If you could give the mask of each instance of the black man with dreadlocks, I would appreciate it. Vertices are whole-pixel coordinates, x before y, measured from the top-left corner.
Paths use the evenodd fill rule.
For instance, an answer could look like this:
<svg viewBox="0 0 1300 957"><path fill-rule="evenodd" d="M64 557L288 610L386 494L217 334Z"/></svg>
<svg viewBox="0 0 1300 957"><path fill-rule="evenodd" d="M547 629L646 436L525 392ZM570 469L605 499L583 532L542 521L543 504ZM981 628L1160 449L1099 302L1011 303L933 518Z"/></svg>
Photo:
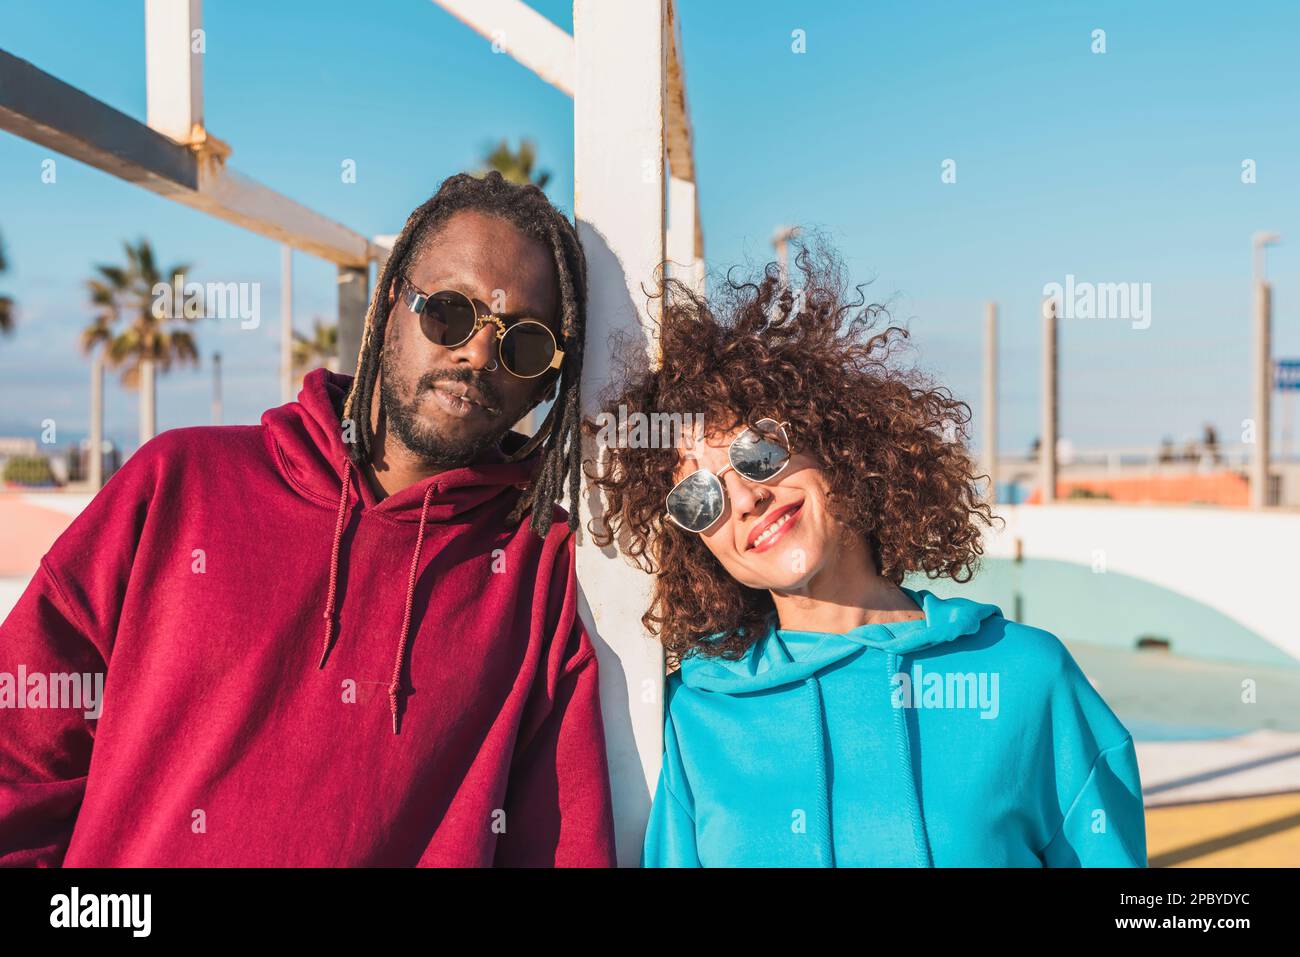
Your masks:
<svg viewBox="0 0 1300 957"><path fill-rule="evenodd" d="M57 541L0 632L0 674L23 674L23 704L0 724L0 865L453 865L608 866L614 863L613 822L593 646L578 619L572 534L577 517L579 392L586 303L585 261L574 227L537 189L489 176L453 176L408 219L375 283L355 378L318 370L308 375L298 401L267 411L260 426L186 428L163 433L138 451ZM531 439L510 426L550 397L556 401ZM70 707L56 675L85 680L85 693Z"/></svg>

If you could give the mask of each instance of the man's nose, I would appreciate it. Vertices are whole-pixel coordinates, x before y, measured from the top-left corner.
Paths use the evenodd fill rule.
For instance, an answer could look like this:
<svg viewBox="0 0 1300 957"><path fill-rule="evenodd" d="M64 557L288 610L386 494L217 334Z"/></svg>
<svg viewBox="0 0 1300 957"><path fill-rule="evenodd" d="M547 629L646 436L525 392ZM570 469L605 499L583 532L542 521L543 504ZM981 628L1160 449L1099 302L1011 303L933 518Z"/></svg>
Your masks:
<svg viewBox="0 0 1300 957"><path fill-rule="evenodd" d="M476 371L492 366L496 356L497 345L495 335L495 325L488 321L466 343L452 350L456 360L469 363Z"/></svg>

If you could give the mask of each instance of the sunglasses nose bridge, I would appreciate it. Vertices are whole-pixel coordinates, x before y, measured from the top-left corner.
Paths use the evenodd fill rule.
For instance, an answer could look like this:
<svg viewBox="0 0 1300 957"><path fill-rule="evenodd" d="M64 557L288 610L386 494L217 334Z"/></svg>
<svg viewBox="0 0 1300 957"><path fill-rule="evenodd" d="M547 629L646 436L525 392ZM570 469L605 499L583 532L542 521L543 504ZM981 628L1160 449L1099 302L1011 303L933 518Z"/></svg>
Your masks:
<svg viewBox="0 0 1300 957"><path fill-rule="evenodd" d="M453 352L464 354L470 359L472 364L480 368L486 368L496 356L497 339L490 335L484 338L479 335L485 326L491 326L491 322L480 317L476 319L475 324L469 335L464 341L457 345L449 347Z"/></svg>

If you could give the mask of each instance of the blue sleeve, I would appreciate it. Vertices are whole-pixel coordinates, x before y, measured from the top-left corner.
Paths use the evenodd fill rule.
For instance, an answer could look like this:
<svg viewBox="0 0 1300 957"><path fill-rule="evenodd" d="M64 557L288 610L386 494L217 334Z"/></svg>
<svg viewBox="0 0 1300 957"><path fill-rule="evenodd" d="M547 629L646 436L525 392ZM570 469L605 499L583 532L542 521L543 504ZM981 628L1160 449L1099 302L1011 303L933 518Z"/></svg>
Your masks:
<svg viewBox="0 0 1300 957"><path fill-rule="evenodd" d="M1040 836L1046 838L1038 855L1047 867L1147 867L1145 820L1141 783L1132 736L1060 642L1042 741L1050 769L1040 798L1044 816L1040 820Z"/></svg>
<svg viewBox="0 0 1300 957"><path fill-rule="evenodd" d="M665 707L664 744L666 749L647 828L641 863L643 867L701 867L697 852L694 813L686 780L670 709Z"/></svg>
<svg viewBox="0 0 1300 957"><path fill-rule="evenodd" d="M1047 867L1147 867L1147 859L1144 812L1138 767L1132 737L1123 740L1098 754L1082 786L1066 812L1058 831L1040 855Z"/></svg>

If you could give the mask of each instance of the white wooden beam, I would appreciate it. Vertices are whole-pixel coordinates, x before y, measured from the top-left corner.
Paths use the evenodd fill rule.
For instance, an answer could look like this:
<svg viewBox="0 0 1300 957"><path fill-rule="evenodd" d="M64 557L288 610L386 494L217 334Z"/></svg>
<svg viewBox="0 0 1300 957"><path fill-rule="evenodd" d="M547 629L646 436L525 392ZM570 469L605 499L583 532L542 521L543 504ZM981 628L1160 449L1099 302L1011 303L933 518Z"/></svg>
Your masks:
<svg viewBox="0 0 1300 957"><path fill-rule="evenodd" d="M242 176L211 156L201 160L199 153L18 58L0 50L0 128L189 206L340 265L360 268L386 253L363 236L273 190Z"/></svg>
<svg viewBox="0 0 1300 957"><path fill-rule="evenodd" d="M149 127L180 143L189 143L196 127L203 128L202 64L204 44L202 33L201 0L145 0L147 123Z"/></svg>
<svg viewBox="0 0 1300 957"><path fill-rule="evenodd" d="M594 399L617 369L606 342L617 329L638 336L652 355L657 349L652 319L642 285L665 258L665 160L664 120L666 0L574 0L574 20L577 51L574 103L575 149L575 213L588 264L589 287L587 349L581 385L587 414L595 413ZM616 550L601 550L586 535L576 548L581 611L597 650L613 792L619 862L627 867L638 863L652 794L661 764L664 666L661 646L646 634L639 620L649 604L650 577L630 565ZM601 504L584 494L582 528Z"/></svg>
<svg viewBox="0 0 1300 957"><path fill-rule="evenodd" d="M569 34L520 0L433 0L438 5L549 83L570 96L574 96L574 40Z"/></svg>

